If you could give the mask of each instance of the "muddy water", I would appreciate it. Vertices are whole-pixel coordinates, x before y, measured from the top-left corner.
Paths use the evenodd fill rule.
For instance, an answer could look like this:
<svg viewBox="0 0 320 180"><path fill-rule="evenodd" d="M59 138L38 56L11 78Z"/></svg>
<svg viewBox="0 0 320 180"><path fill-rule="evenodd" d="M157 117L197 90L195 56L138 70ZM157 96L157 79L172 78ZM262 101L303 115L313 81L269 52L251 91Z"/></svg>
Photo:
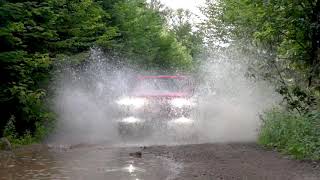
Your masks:
<svg viewBox="0 0 320 180"><path fill-rule="evenodd" d="M133 153L141 151L141 148L128 148L101 146L96 146L81 145L68 147L63 146L43 147L34 147L27 149L21 149L14 152L3 155L0 158L0 179L10 180L13 179L21 179L25 180L30 179L78 179L76 180L89 179L128 180L162 179L174 179L177 175L182 166L169 159L162 157L158 157L148 153L142 152L142 157L137 156Z"/></svg>

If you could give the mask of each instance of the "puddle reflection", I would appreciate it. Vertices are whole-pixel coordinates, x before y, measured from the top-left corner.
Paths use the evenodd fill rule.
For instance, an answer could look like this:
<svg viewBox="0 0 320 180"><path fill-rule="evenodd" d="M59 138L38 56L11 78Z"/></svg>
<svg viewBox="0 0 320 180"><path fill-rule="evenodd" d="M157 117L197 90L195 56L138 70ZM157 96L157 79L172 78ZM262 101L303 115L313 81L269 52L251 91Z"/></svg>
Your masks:
<svg viewBox="0 0 320 180"><path fill-rule="evenodd" d="M103 148L92 147L86 148L73 149L67 152L47 150L32 152L22 153L17 153L8 160L6 159L0 159L0 179L21 179L25 180L34 179L109 179L125 180L164 179L176 173L174 170L175 165L173 161L165 160L154 156L150 154L146 154L141 158L134 158L129 156L129 152L134 152L138 149L126 148ZM174 166L167 166L171 163ZM28 156L31 153L33 156Z"/></svg>
<svg viewBox="0 0 320 180"><path fill-rule="evenodd" d="M139 172L145 172L145 170L141 168L136 167L132 164L130 164L130 165L124 168L124 170L130 173L131 174L138 171Z"/></svg>

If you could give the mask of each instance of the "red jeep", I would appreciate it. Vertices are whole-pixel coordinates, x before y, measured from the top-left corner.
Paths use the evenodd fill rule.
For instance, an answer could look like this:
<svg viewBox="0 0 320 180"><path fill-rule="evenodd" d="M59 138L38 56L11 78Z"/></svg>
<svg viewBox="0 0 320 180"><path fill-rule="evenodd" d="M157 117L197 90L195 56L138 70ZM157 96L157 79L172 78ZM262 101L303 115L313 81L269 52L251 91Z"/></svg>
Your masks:
<svg viewBox="0 0 320 180"><path fill-rule="evenodd" d="M138 134L149 132L163 128L169 129L177 127L193 125L194 121L191 115L196 103L193 98L193 84L190 77L184 76L141 76L134 81L132 86L128 95L119 99L116 103L120 106L121 112L121 117L118 122L120 135L128 135L132 136Z"/></svg>

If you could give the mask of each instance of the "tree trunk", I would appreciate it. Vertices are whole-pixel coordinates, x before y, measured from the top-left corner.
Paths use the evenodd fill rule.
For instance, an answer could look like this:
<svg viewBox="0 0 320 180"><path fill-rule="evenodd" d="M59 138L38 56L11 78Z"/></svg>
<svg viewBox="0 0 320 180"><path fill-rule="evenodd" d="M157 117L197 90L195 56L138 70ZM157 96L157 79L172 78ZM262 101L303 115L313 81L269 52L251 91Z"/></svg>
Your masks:
<svg viewBox="0 0 320 180"><path fill-rule="evenodd" d="M313 25L311 39L312 43L311 56L311 63L310 61L311 69L310 74L308 80L308 87L311 87L313 84L314 79L313 81L314 76L318 76L320 67L320 0L319 2L318 0L313 12L316 13L312 15L312 22L311 22Z"/></svg>

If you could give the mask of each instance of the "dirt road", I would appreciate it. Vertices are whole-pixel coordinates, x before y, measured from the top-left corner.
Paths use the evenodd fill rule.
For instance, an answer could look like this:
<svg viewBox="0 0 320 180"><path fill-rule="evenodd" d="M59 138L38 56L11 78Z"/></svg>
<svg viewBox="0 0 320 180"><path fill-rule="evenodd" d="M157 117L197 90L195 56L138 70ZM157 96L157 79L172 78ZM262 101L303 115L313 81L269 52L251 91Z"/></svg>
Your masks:
<svg viewBox="0 0 320 180"><path fill-rule="evenodd" d="M0 179L82 179L139 180L190 179L213 180L218 179L261 180L315 180L320 179L320 167L319 163L305 162L296 161L272 151L267 151L254 144L212 144L172 146L132 147L124 147L105 145L84 145L80 144L75 146L52 146L38 145L16 150L13 152L5 152L1 153L0 162Z"/></svg>
<svg viewBox="0 0 320 180"><path fill-rule="evenodd" d="M172 159L183 164L183 168L177 178L186 180L191 179L211 180L220 179L227 180L231 179L248 180L316 180L320 179L320 166L319 162L303 162L291 159L276 152L271 151L267 151L254 144L203 144L201 145L191 145L172 147L152 147L147 150L149 152Z"/></svg>

